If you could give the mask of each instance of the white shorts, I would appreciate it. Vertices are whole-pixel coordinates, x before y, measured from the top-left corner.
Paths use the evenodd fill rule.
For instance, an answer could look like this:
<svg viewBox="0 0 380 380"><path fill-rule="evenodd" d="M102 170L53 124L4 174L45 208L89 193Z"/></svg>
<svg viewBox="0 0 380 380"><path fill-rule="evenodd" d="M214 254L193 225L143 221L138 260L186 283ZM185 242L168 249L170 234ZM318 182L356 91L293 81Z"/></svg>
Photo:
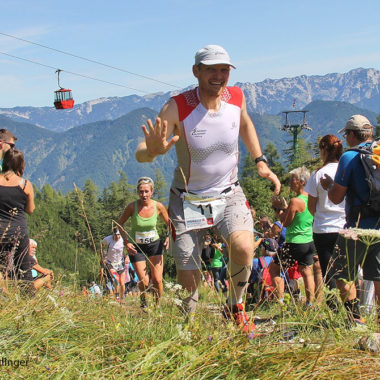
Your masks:
<svg viewBox="0 0 380 380"><path fill-rule="evenodd" d="M170 251L175 260L177 269L182 270L201 270L201 260L200 256L203 244L203 236L208 233L208 228L196 230L186 231L184 218L183 205L183 200L175 193L171 190L169 201L169 216L175 228L176 235L175 240L170 243ZM253 221L249 205L241 187L237 186L229 193L226 196L227 205L225 209L223 219L215 226L211 229L219 234L227 241L231 233L238 231L253 231Z"/></svg>

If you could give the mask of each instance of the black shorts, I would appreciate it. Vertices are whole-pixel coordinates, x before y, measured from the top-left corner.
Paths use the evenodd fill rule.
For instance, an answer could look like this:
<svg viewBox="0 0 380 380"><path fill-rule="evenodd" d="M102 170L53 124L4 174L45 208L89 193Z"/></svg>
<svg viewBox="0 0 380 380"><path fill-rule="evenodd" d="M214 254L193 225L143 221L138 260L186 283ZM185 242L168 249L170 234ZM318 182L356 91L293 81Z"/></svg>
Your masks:
<svg viewBox="0 0 380 380"><path fill-rule="evenodd" d="M363 279L370 281L380 281L380 243L373 244L368 246L359 240L346 239L340 235L337 241L337 245L333 255L333 269L334 277L339 280L344 279L342 280L355 281L358 277L358 267L361 266L363 270Z"/></svg>
<svg viewBox="0 0 380 380"><path fill-rule="evenodd" d="M137 251L137 253L135 254L129 254L130 260L133 263L143 261L152 256L163 255L163 244L160 239L148 244L135 244L134 247Z"/></svg>
<svg viewBox="0 0 380 380"><path fill-rule="evenodd" d="M297 260L299 265L305 266L309 266L313 264L313 257L315 254L315 248L314 243L312 240L311 242L298 244L296 243L285 243L283 247L279 251L277 255L275 256L274 261L277 264L287 269L294 265Z"/></svg>

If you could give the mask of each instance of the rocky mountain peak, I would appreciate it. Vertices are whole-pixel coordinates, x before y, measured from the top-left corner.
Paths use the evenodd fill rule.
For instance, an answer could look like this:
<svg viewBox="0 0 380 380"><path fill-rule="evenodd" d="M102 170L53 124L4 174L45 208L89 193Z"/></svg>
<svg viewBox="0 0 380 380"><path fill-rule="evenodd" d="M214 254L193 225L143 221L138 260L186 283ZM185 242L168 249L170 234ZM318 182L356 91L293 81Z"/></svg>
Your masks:
<svg viewBox="0 0 380 380"><path fill-rule="evenodd" d="M246 97L248 111L263 114L277 114L284 110L292 107L295 98L297 109L303 108L307 104L315 100L322 100L346 102L378 113L380 109L380 71L372 68L357 68L345 73L332 73L324 75L302 75L292 78L268 79L255 83L246 82L234 84L242 88ZM14 120L32 123L52 130L61 132L78 125L105 120L114 120L135 109L146 107L158 112L164 103L174 94L179 92L158 93L143 96L133 95L122 97L115 97L101 98L75 105L72 110L56 110L52 107L28 107L0 108L0 113Z"/></svg>

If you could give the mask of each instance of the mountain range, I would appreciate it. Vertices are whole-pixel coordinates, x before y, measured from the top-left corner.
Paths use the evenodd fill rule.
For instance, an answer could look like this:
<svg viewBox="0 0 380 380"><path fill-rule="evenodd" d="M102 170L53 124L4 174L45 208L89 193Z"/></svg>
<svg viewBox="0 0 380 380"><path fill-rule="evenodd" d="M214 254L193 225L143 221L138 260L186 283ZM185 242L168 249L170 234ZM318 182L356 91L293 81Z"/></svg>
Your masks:
<svg viewBox="0 0 380 380"><path fill-rule="evenodd" d="M342 74L337 73L320 76L315 75L311 76L302 75L293 78L269 79L256 83L236 83L237 86L241 87L246 97L248 111L252 113L269 114L277 114L292 107L295 98L297 109L301 109L314 100L324 100L346 102L377 113L380 112L380 70L358 68ZM136 109L143 108L149 108L158 112L162 106L175 92L169 92L142 96L134 95L123 97L100 98L76 105L70 110L57 110L53 107L26 107L0 108L0 113L16 121L26 122L55 131L61 132L76 126L104 120L114 120Z"/></svg>
<svg viewBox="0 0 380 380"><path fill-rule="evenodd" d="M137 146L143 135L140 127L149 118L154 118L161 107L171 94L167 93L142 97L135 95L123 98L109 98L80 104L70 111L60 111L50 108L18 107L6 110L0 108L0 128L9 128L18 138L17 145L25 154L27 164L25 176L39 187L48 184L65 192L73 189L73 183L82 188L88 177L101 189L118 180L121 170L127 174L129 182L133 183L142 175L154 176L155 169L159 168L169 183L176 163L174 149L167 156L157 158L153 163L138 164L133 156ZM331 74L321 77L316 76L277 80L266 80L257 84L238 84L245 92L250 115L254 122L263 148L270 142L274 142L280 155L291 137L280 129L284 119L278 111L289 108L295 97L298 110L301 105L308 111L307 120L313 131L305 131L302 136L308 141L314 142L317 137L329 133L336 134L350 116L359 113L368 117L374 125L380 108L379 87L380 72L372 69L357 69L345 74ZM247 151L244 145L240 144L241 164ZM325 97L347 99L345 102L335 100L319 100ZM83 124L75 125L84 120Z"/></svg>
<svg viewBox="0 0 380 380"><path fill-rule="evenodd" d="M108 186L110 182L119 180L121 170L125 172L130 183L135 183L138 177L145 175L153 176L156 168L163 172L165 178L169 183L176 163L174 148L165 156L160 156L152 163L139 164L135 159L134 154L138 143L143 136L140 126L149 118L156 117L156 111L146 108L141 108L133 111L115 120L95 122L72 128L64 132L55 132L30 124L14 121L0 114L0 128L6 128L12 131L18 138L17 147L24 152L27 165L24 175L40 188L45 184L49 184L56 189L60 189L65 192L73 189L73 183L82 188L88 177L101 189ZM376 115L373 111L364 110L347 103L323 101L316 101L308 105L308 121L314 130L304 132L303 136L306 140L314 142L317 137L329 133L335 134L352 114L360 113L366 115L374 124L376 120ZM269 142L274 142L280 155L291 137L285 132L280 130L283 118L279 115L251 114L263 147ZM241 157L240 164L247 152L245 147L241 142L240 147Z"/></svg>

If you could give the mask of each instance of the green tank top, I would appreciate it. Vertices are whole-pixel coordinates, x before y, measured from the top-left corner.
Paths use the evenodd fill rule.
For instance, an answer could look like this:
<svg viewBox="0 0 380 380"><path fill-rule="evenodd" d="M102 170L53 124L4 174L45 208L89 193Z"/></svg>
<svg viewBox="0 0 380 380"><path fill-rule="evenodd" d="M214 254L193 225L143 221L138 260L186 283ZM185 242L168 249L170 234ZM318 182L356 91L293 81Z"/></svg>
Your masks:
<svg viewBox="0 0 380 380"><path fill-rule="evenodd" d="M154 202L154 213L151 217L147 218L141 217L138 213L138 200L135 203L135 208L134 213L131 219L131 225L132 227L131 234L134 240L133 244L134 243L141 244L148 244L153 242L159 239L159 236L156 228L158 215L157 210L157 205L155 200Z"/></svg>
<svg viewBox="0 0 380 380"><path fill-rule="evenodd" d="M219 250L215 248L215 251L214 256L211 263L211 268L219 268L223 266L223 260L222 262L223 254Z"/></svg>
<svg viewBox="0 0 380 380"><path fill-rule="evenodd" d="M299 244L308 243L313 240L312 226L313 222L313 215L309 212L308 207L308 196L302 195L302 194L296 197L303 200L305 204L305 209L302 213L297 212L295 215L291 225L287 227L286 231L286 235L285 242L290 243L295 243Z"/></svg>

